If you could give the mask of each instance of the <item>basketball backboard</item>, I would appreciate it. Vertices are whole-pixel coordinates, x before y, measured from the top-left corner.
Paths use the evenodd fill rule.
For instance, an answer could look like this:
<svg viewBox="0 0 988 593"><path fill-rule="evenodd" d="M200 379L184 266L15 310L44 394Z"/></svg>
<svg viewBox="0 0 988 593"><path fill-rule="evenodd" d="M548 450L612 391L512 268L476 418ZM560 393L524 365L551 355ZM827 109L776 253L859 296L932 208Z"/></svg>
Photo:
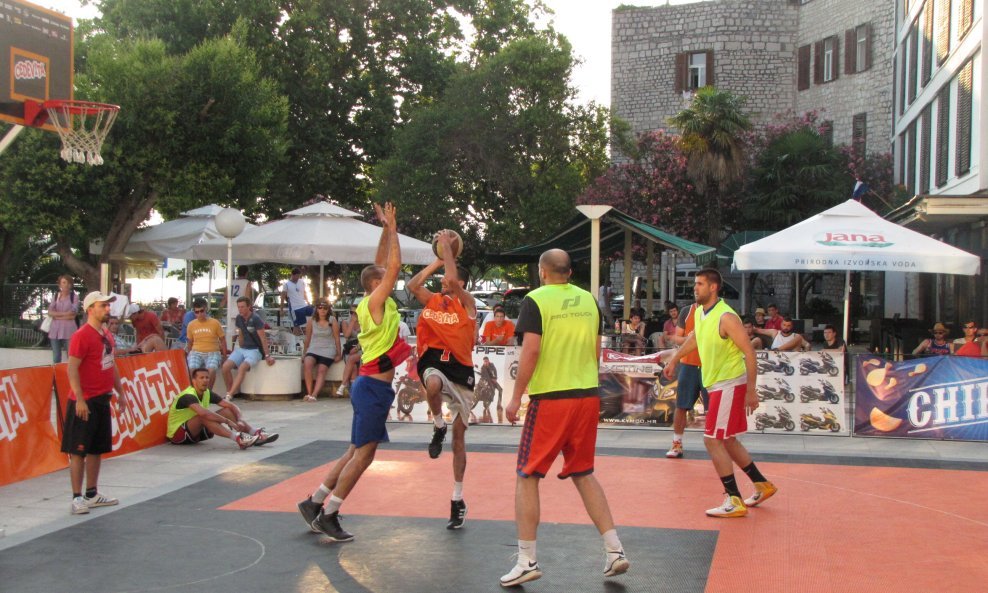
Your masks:
<svg viewBox="0 0 988 593"><path fill-rule="evenodd" d="M25 115L25 102L42 103L51 99L73 100L74 46L72 17L20 0L0 0L0 120L27 126L37 125L34 116L39 110L29 108ZM47 123L41 127L50 130L55 129Z"/></svg>

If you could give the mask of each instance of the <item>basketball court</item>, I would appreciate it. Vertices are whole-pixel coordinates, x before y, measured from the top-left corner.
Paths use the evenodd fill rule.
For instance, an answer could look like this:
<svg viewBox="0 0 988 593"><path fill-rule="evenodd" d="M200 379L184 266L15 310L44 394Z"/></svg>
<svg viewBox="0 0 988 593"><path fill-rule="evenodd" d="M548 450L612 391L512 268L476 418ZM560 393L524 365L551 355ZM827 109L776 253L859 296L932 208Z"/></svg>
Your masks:
<svg viewBox="0 0 988 593"><path fill-rule="evenodd" d="M439 461L429 460L421 444L387 444L342 510L344 527L356 535L354 542L338 544L307 530L294 505L316 487L330 459L343 451L346 443L318 440L127 508L93 510L92 519L0 551L2 590L21 592L93 591L229 591L372 592L499 591L498 578L512 566L516 543L513 520L514 450L501 445L471 446L465 493L469 510L464 530L446 531L450 483L448 450ZM982 558L988 539L988 511L975 496L988 488L988 464L924 462L890 468L873 459L856 459L856 465L833 465L814 458L778 457L758 465L781 488L778 495L740 520L705 518L703 510L720 502L720 490L707 459L666 460L659 451L601 449L596 473L606 490L632 567L626 576L603 579L601 544L571 484L549 477L542 484L542 521L538 552L544 577L523 587L532 591L615 591L724 592L748 589L769 592L894 591L898 592L983 591L988 569ZM743 493L751 489L739 476Z"/></svg>

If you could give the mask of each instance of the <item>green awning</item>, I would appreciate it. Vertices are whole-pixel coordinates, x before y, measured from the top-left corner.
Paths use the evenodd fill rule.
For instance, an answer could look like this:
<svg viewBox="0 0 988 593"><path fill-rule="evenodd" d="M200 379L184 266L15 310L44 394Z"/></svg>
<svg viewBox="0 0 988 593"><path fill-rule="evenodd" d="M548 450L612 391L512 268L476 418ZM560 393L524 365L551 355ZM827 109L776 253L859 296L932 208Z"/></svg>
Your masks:
<svg viewBox="0 0 988 593"><path fill-rule="evenodd" d="M776 231L743 231L731 234L721 245L717 250L717 256L720 265L728 267L732 264L735 251L740 247L746 244L767 237Z"/></svg>
<svg viewBox="0 0 988 593"><path fill-rule="evenodd" d="M629 230L642 237L666 248L695 258L698 265L713 263L716 259L716 250L712 247L681 238L630 216L616 209L612 209L602 217L600 247L602 255L623 250L625 230ZM555 248L562 249L568 252L575 262L590 259L591 220L582 214L578 214L550 238L537 244L527 245L503 253L491 255L490 262L506 264L530 263L536 261L544 251Z"/></svg>

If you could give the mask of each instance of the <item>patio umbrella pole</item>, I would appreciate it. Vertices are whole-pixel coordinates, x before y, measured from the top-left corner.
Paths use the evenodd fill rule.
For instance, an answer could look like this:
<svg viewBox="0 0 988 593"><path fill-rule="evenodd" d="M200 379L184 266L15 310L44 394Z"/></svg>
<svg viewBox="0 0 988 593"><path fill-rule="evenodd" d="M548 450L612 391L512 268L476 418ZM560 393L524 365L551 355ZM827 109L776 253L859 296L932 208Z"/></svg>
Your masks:
<svg viewBox="0 0 988 593"><path fill-rule="evenodd" d="M844 304L843 337L845 345L849 344L849 307L850 285L850 270L847 269L845 279Z"/></svg>
<svg viewBox="0 0 988 593"><path fill-rule="evenodd" d="M323 297L324 285L325 284L324 279L324 268L323 264L320 264L320 281L318 293L318 297L321 298Z"/></svg>

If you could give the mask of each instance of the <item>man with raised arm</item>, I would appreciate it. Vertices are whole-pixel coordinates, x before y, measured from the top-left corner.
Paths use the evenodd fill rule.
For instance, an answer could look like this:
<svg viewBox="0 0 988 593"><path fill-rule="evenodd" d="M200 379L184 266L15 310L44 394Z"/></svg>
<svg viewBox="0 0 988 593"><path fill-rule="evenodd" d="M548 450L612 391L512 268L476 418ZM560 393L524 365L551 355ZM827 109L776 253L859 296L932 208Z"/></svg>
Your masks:
<svg viewBox="0 0 988 593"><path fill-rule="evenodd" d="M518 374L511 399L506 409L507 420L517 422L523 393L527 390L530 398L517 458L515 504L519 554L515 566L499 579L502 587L512 587L540 578L542 574L536 558L536 537L540 519L539 483L561 451L565 460L559 478L571 478L581 497L587 512L603 539L605 555L604 577L612 577L626 572L630 566L616 531L605 493L593 474L597 429L600 407L598 366L602 327L597 303L592 294L569 283L571 272L570 256L565 251L553 249L541 254L538 271L543 286L525 295L515 330L523 336Z"/></svg>
<svg viewBox="0 0 988 593"><path fill-rule="evenodd" d="M705 268L695 275L694 292L696 300L694 330L664 369L665 377L671 379L678 361L691 352L698 351L701 363L702 382L708 393L709 407L706 414L705 445L724 488L727 497L722 505L705 511L707 515L713 517L739 517L747 515L747 508L759 505L777 492L777 488L760 473L747 450L735 437L747 431L747 414L753 413L759 404L756 389L757 367L752 343L737 314L718 295L722 282L719 271ZM737 464L752 481L755 487L754 495L743 501L734 475L733 464Z"/></svg>
<svg viewBox="0 0 988 593"><path fill-rule="evenodd" d="M395 396L392 386L395 368L409 357L411 349L398 335L399 315L396 303L391 297L401 266L400 250L396 225L396 211L390 202L382 208L375 204L375 210L383 228L374 265L366 266L361 273L361 283L365 291L365 298L357 305L356 312L361 328L358 338L363 353L358 377L351 387L350 396L353 413L350 445L312 495L298 504L299 511L312 531L322 533L337 542L351 541L354 536L343 529L340 523L339 509L364 472L373 462L378 444L389 440L385 424Z"/></svg>
<svg viewBox="0 0 988 593"><path fill-rule="evenodd" d="M440 231L437 237L441 259L437 259L423 269L408 282L407 288L424 307L417 324L417 354L419 359L417 369L427 392L427 398L434 422L433 437L428 448L429 456L434 459L439 457L448 428L442 413L442 403L446 403L453 420L452 458L454 482L450 516L446 529L460 529L463 525L467 509L463 497L463 486L466 464L465 432L468 427L470 411L474 404L474 375L472 355L476 330L476 309L474 297L465 289L468 281L468 271L456 265L452 249L453 234L449 231ZM444 268L441 293L432 293L424 284L440 267Z"/></svg>

